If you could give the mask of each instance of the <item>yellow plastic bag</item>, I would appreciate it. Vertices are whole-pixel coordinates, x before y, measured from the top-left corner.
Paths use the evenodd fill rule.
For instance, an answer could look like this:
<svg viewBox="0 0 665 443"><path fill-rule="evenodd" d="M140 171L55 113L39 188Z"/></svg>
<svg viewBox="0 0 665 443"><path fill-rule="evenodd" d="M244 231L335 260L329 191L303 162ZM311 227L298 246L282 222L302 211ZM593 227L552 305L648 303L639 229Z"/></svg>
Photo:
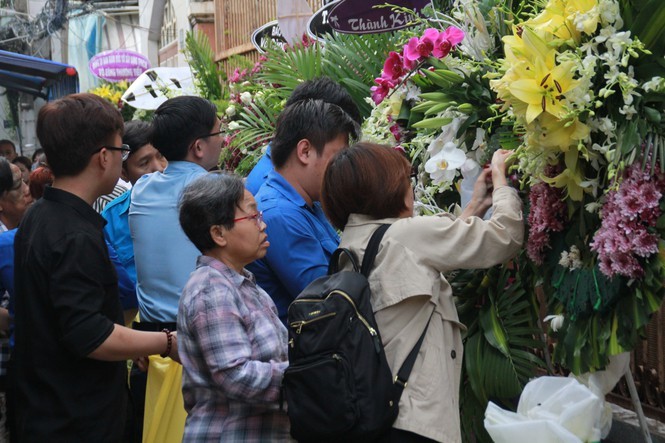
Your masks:
<svg viewBox="0 0 665 443"><path fill-rule="evenodd" d="M149 356L150 360L147 379L144 416L143 443L180 443L183 437L185 421L187 416L184 405L181 386L182 382L182 366L169 358L162 358L158 356Z"/></svg>

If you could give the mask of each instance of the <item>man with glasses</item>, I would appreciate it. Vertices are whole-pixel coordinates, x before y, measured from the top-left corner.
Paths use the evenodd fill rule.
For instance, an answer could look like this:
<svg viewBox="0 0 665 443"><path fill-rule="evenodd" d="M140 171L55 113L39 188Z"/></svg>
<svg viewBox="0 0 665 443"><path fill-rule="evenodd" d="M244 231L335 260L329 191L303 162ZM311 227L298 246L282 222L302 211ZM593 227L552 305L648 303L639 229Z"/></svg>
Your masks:
<svg viewBox="0 0 665 443"><path fill-rule="evenodd" d="M118 280L103 237L104 219L90 207L96 198L111 191L120 176L123 155L128 149L120 145L124 122L118 110L107 101L93 94L73 94L45 104L39 111L36 130L39 141L46 153L54 179L52 186L45 188L42 198L34 203L23 219L15 238L15 283L14 292L15 322L15 345L9 366L9 385L13 400L10 404L14 411L13 440L23 442L66 441L127 441L124 437L129 409L126 360L161 353L177 359L177 339L169 329L162 332L141 332L124 327L118 291Z"/></svg>
<svg viewBox="0 0 665 443"><path fill-rule="evenodd" d="M208 100L192 96L180 96L168 100L156 110L151 128L151 144L169 161L166 170L141 177L133 187L129 215L129 224L134 245L140 318L144 328L151 324L160 331L163 324L174 326L180 294L190 274L194 270L199 252L180 228L178 217L178 198L183 188L197 177L205 174L218 164L222 143L220 124L215 105Z"/></svg>
<svg viewBox="0 0 665 443"><path fill-rule="evenodd" d="M222 143L220 124L215 105L209 101L199 97L181 96L167 100L156 110L151 126L151 143L169 162L165 170L141 177L133 187L129 215L129 224L134 247L140 322L134 326L146 330L174 329L181 292L196 264L199 251L181 229L178 217L178 199L183 189L195 179L205 174L218 164ZM166 425L175 432L182 432L185 417L183 408L176 430L174 422L160 423L146 415L144 434L149 434L154 427L161 428ZM151 363L148 375L148 391L156 378L156 371L169 371L170 362ZM146 414L155 409L147 396L146 401Z"/></svg>

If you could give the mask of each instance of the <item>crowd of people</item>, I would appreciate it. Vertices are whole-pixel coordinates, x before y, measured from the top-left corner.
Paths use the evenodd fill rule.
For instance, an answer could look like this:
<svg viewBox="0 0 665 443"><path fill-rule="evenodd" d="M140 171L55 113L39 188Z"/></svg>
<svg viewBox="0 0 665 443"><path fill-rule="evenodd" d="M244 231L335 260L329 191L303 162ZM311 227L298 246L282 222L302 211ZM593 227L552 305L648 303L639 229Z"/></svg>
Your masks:
<svg viewBox="0 0 665 443"><path fill-rule="evenodd" d="M458 320L451 288L443 274L456 269L489 267L512 258L524 239L521 201L505 179L510 151L498 150L476 183L470 204L459 215L415 216L410 163L401 152L390 147L359 142L361 115L345 88L325 77L298 85L277 121L274 136L262 159L246 179L217 169L225 129L212 102L195 96L169 98L155 112L152 122L125 122L115 107L93 94L74 94L45 104L38 114L37 135L45 157L23 166L30 172L26 177L4 141L0 141L0 229L0 293L5 294L0 309L2 359L0 373L0 442L142 441L146 434L144 411L154 410L144 388L163 371L182 371L176 389L182 397L182 423L161 423L180 432L173 438L188 442L291 442L288 417L280 401L280 386L288 361L287 307L310 282L326 274L331 256L337 247L345 247L362 259L366 242L378 225L389 223L370 277L372 304L391 370L399 368L426 325L430 322L408 383L399 402L399 415L382 442L461 442L458 399L464 326ZM119 178L130 184L130 190L118 191ZM482 219L489 207L494 207L490 219ZM134 362L129 376L127 360Z"/></svg>

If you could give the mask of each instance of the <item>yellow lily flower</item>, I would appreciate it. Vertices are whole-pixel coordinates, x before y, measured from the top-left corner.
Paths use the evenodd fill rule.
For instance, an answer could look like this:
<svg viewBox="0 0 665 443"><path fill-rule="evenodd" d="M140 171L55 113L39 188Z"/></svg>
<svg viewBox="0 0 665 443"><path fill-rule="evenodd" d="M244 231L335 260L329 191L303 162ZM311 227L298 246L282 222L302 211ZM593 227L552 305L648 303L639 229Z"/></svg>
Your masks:
<svg viewBox="0 0 665 443"><path fill-rule="evenodd" d="M575 62L564 62L549 69L544 59L538 58L535 64L532 77L518 80L512 83L509 88L512 95L527 104L526 121L528 125L544 112L548 113L558 118L562 118L568 112L566 108L566 94L578 86L579 82L573 79L573 74L575 66Z"/></svg>
<svg viewBox="0 0 665 443"><path fill-rule="evenodd" d="M564 156L565 169L562 173L555 177L541 177L543 181L555 187L564 189L567 197L574 201L580 201L582 200L585 189L582 184L585 180L581 169L578 164L578 160L579 152L575 149L569 149Z"/></svg>
<svg viewBox="0 0 665 443"><path fill-rule="evenodd" d="M598 0L567 0L565 8L566 16L566 20L570 23L569 27L577 32L581 32L588 35L594 34L600 21L600 11L598 5Z"/></svg>
<svg viewBox="0 0 665 443"><path fill-rule="evenodd" d="M567 40L575 37L573 33L574 29L571 29L566 19L566 3L562 0L551 0L541 12L539 15L525 22L530 26L538 30L550 33L563 40Z"/></svg>
<svg viewBox="0 0 665 443"><path fill-rule="evenodd" d="M544 113L529 125L527 132L529 134L527 143L532 146L538 146L545 149L556 150L567 152L571 146L576 146L580 140L586 139L590 133L590 128L586 125L577 119L571 120L560 120L547 113Z"/></svg>
<svg viewBox="0 0 665 443"><path fill-rule="evenodd" d="M589 35L595 33L597 27L600 19L598 4L598 0L550 0L542 12L532 19L525 22L536 29L550 33L559 38L564 40L573 39L575 43L579 43L582 33Z"/></svg>

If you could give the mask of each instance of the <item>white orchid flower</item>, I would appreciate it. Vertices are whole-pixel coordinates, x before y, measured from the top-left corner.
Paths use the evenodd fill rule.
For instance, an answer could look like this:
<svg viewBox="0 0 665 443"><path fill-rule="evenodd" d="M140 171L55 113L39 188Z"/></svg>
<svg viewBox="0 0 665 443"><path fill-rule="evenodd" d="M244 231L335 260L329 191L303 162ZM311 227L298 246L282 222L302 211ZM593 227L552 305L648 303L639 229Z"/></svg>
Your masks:
<svg viewBox="0 0 665 443"><path fill-rule="evenodd" d="M252 99L252 96L250 92L245 91L240 94L240 99L242 103L247 104L251 103Z"/></svg>
<svg viewBox="0 0 665 443"><path fill-rule="evenodd" d="M550 326L552 330L552 331L556 332L563 324L564 320L564 316L562 315L549 315L545 317L543 321L546 322L551 321Z"/></svg>
<svg viewBox="0 0 665 443"><path fill-rule="evenodd" d="M429 173L435 185L445 182L451 182L454 178L458 169L466 162L466 154L452 142L447 142L439 152L428 160L425 165L425 171Z"/></svg>

